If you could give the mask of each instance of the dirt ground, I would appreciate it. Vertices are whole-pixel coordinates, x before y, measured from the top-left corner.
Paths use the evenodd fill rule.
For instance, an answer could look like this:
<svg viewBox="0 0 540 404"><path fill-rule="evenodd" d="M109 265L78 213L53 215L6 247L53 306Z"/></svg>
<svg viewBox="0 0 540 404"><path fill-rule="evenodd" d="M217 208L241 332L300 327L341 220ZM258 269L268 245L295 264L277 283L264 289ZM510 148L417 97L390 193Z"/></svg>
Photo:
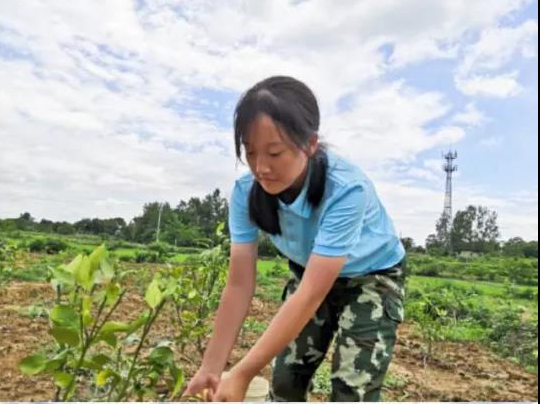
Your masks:
<svg viewBox="0 0 540 404"><path fill-rule="evenodd" d="M416 335L412 324L404 323L401 328L390 371L397 382L385 390L385 399L395 401L455 401L466 402L475 401L538 402L538 376L527 372L520 366L496 356L486 349L473 344L440 343L437 348L438 358L424 368L422 352L421 338ZM16 365L21 359L52 342L48 332L48 319L41 315L40 307L51 307L54 295L50 285L39 283L11 283L0 292L0 401L50 401L54 399L55 387L47 376L29 377L20 373ZM278 304L255 299L249 316L267 324L278 308ZM122 305L118 314L124 321L131 319L140 312L145 304L142 298L131 294ZM246 332L233 352L229 365L236 363L244 356L257 339L257 334ZM150 339L157 340L164 338L173 339L174 326L167 316L161 316ZM191 351L187 356L184 367L189 376L197 370L198 359L187 362L188 358L197 358L196 351ZM327 396L311 396L311 401L327 401ZM267 366L262 375L270 380L272 370Z"/></svg>

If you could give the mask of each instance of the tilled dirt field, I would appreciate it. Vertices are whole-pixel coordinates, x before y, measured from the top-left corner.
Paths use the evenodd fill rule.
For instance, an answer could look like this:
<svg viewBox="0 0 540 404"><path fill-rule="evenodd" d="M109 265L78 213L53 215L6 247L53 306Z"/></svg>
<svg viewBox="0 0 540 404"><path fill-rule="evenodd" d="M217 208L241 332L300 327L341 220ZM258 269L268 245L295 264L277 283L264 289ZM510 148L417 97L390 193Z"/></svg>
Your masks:
<svg viewBox="0 0 540 404"><path fill-rule="evenodd" d="M413 324L404 323L401 328L390 373L401 383L385 389L385 399L395 401L514 401L538 402L538 376L527 372L520 366L496 356L489 351L474 344L441 343L437 346L438 358L424 368L421 340L415 333ZM48 332L48 321L40 312L40 306L50 307L54 298L53 291L47 283L11 283L0 292L0 401L50 401L54 399L55 387L47 376L29 377L18 372L17 364L21 359L53 341ZM267 302L256 299L253 304L250 316L262 323L268 323L279 307L275 302ZM119 309L118 319L129 320L141 312L145 304L140 296L131 293ZM166 312L157 323L150 340L171 339L175 335L174 327ZM229 366L241 359L258 338L258 334L247 332L234 349ZM193 348L182 363L189 376L197 370L197 360L189 359L198 357ZM270 380L272 370L267 366L262 375ZM313 395L311 401L326 401L328 397Z"/></svg>

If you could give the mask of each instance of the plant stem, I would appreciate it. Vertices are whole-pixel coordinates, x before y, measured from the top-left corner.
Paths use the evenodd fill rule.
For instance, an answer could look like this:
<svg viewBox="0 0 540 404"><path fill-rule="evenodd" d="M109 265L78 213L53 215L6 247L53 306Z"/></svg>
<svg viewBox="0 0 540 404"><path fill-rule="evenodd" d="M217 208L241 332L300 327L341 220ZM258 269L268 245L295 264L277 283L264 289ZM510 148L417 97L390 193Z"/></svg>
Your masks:
<svg viewBox="0 0 540 404"><path fill-rule="evenodd" d="M106 316L102 323L98 327L98 323L97 319L90 333L86 334L87 338L83 343L83 348L79 359L73 373L74 376L67 388L61 401L67 401L70 396L70 392L73 388L76 378L77 374L81 367L87 352L92 344L96 336L118 306L123 297L125 293L124 291L119 297L117 301L113 307ZM98 318L100 317L105 305L106 298L104 298L98 310ZM82 330L83 326L81 317L81 334L85 334Z"/></svg>
<svg viewBox="0 0 540 404"><path fill-rule="evenodd" d="M116 402L120 402L124 397L134 372L135 366L139 355L145 340L153 324L167 300L163 300L154 311L153 315L150 316L146 324L140 341L133 358L130 367L127 378L125 380L120 391L115 400Z"/></svg>

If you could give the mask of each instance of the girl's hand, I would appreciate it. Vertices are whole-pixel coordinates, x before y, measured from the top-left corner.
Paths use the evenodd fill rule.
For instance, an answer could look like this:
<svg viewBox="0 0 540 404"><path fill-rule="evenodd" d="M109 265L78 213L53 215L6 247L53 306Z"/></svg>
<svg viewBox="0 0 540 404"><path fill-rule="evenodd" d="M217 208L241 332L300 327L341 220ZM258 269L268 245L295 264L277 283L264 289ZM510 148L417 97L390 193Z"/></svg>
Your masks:
<svg viewBox="0 0 540 404"><path fill-rule="evenodd" d="M221 380L215 393L212 397L212 401L217 402L243 402L245 398L249 385L251 381L240 374L240 373L233 370L229 375Z"/></svg>
<svg viewBox="0 0 540 404"><path fill-rule="evenodd" d="M216 374L208 372L203 369L199 369L195 376L190 381L186 390L182 396L182 398L191 397L199 395L202 395L203 400L208 401L212 401L212 394L216 392L220 380L220 376Z"/></svg>

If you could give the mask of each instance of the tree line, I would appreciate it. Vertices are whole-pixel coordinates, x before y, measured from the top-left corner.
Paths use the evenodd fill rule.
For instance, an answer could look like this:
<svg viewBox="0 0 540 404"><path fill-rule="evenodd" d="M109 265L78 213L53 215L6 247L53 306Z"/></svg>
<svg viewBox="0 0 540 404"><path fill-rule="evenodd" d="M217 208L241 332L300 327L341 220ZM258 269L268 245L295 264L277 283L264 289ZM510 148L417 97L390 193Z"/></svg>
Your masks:
<svg viewBox="0 0 540 404"><path fill-rule="evenodd" d="M186 201L181 200L177 206L173 207L168 203L151 202L144 205L142 214L134 218L128 223L122 218L101 219L97 218L86 218L71 224L65 221L57 222L45 219L37 222L28 211L17 218L0 220L0 231L31 231L63 235L84 234L95 235L110 238L116 238L138 243L150 243L156 241L158 237L158 220L161 210L161 217L159 229L159 240L174 245L192 247L198 246L214 239L217 225L228 220L228 202L221 194L220 190L216 189L213 193L207 195L203 198L193 197ZM224 231L228 231L227 225Z"/></svg>
<svg viewBox="0 0 540 404"><path fill-rule="evenodd" d="M513 238L505 242L500 241L501 236L498 224L498 215L496 211L492 211L486 207L470 205L464 210L457 212L453 219L448 218L444 213L436 224L434 234L429 235L426 241L426 247L416 246L413 239L409 238L402 239L403 243L408 251L421 252L427 252L433 255L441 255L460 254L464 252L482 254L500 253L506 256L515 257L538 258L538 241L526 241L522 238Z"/></svg>
<svg viewBox="0 0 540 404"><path fill-rule="evenodd" d="M64 235L87 234L145 244L158 240L157 228L160 221L159 241L173 245L189 247L199 247L214 241L216 228L221 221L226 224L225 231L228 236L228 201L222 195L220 189L216 190L202 198L193 197L186 201L181 200L175 208L168 203L151 202L144 205L142 214L134 218L128 223L122 218L101 219L97 218L86 218L73 223L63 221L57 222L45 219L38 222L28 213L21 214L18 218L0 220L0 231L32 231ZM481 206L470 206L458 212L451 221L443 214L436 224L436 231L427 238L425 246L417 246L412 238L405 237L401 240L408 251L438 255L468 252L481 254L498 253L514 257L538 258L538 241L526 241L521 238L515 238L501 243L497 212ZM262 233L259 242L259 250L266 255L273 256L278 253L267 236Z"/></svg>

